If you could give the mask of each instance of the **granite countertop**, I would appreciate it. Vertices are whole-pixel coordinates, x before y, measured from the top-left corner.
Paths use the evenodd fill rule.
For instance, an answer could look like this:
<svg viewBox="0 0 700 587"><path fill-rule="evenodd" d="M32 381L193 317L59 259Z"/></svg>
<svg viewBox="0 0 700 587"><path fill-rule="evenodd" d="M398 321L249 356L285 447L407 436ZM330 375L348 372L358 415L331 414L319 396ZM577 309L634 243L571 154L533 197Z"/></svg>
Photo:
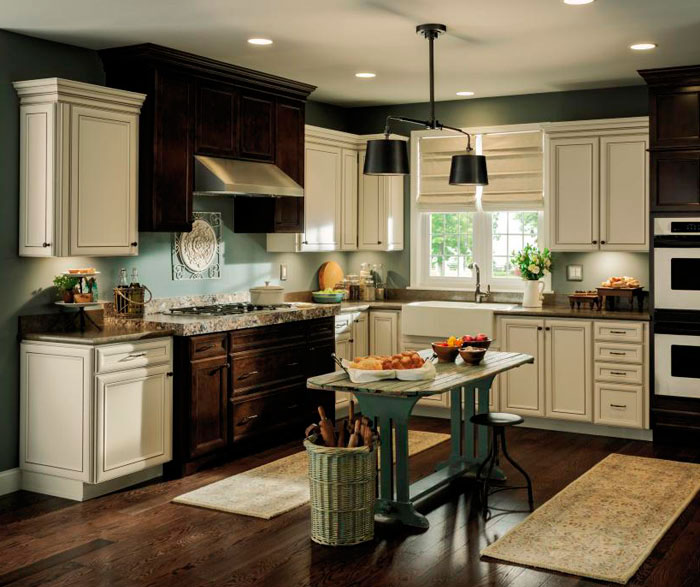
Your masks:
<svg viewBox="0 0 700 587"><path fill-rule="evenodd" d="M87 330L83 332L46 332L28 333L23 336L23 340L56 343L95 345L140 341L148 339L171 336L174 331L169 329L127 329L123 327L107 326L102 330Z"/></svg>
<svg viewBox="0 0 700 587"><path fill-rule="evenodd" d="M148 314L142 318L105 317L105 321L113 328L117 329L121 327L127 329L137 327L143 330L156 330L169 329L175 336L188 336L279 324L328 317L338 314L341 308L336 304L323 304L299 303L290 308L283 308L253 312L244 314L214 316L192 315L175 315L167 313L160 313Z"/></svg>
<svg viewBox="0 0 700 587"><path fill-rule="evenodd" d="M517 304L503 303L504 308L493 311L497 315L528 316L616 320L629 320L650 321L649 311L625 310L617 310L613 311L603 310L592 310L582 305L580 309L572 308L567 304L559 304L545 305L541 308L524 308ZM364 311L371 309L401 310L403 306L417 300L390 299L382 301L348 301L340 303L340 312Z"/></svg>

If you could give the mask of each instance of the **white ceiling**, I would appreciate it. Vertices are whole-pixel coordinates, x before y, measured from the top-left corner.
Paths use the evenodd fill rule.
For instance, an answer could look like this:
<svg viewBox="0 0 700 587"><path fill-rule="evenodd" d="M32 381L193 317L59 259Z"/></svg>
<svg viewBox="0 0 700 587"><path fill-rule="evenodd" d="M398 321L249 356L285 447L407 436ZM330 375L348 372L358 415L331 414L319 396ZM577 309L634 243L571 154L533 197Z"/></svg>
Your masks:
<svg viewBox="0 0 700 587"><path fill-rule="evenodd" d="M103 0L0 0L0 27L13 31L96 49L145 42L156 43L318 85L312 99L346 105L361 105L418 102L427 100L427 41L415 34L415 24L437 22L446 24L449 32L436 42L436 96L438 100L456 99L455 91L472 90L478 97L640 84L636 69L700 63L700 0L598 0L586 6L567 6L560 0ZM629 43L651 41L660 45L652 52L629 51ZM252 35L273 38L273 46L257 47L245 43ZM353 76L358 71L376 71L377 78L363 81Z"/></svg>

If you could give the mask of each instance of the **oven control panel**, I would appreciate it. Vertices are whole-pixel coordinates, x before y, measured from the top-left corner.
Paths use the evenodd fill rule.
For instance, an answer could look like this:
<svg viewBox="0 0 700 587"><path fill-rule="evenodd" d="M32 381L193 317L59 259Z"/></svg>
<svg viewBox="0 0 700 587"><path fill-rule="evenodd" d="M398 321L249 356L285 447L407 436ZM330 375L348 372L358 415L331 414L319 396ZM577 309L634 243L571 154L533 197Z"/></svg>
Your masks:
<svg viewBox="0 0 700 587"><path fill-rule="evenodd" d="M687 217L683 218L675 217L658 217L654 219L654 236L692 236L696 237L700 236L700 218L694 217Z"/></svg>
<svg viewBox="0 0 700 587"><path fill-rule="evenodd" d="M676 221L671 222L671 233L682 233L686 234L691 233L700 233L700 222Z"/></svg>

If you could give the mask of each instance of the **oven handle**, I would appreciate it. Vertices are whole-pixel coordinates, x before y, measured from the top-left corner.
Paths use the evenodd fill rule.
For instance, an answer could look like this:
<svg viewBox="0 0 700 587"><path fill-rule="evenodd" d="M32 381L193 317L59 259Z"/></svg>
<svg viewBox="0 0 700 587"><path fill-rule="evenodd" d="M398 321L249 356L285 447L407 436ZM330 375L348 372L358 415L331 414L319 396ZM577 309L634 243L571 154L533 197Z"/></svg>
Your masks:
<svg viewBox="0 0 700 587"><path fill-rule="evenodd" d="M654 248L696 248L700 247L700 236L662 235L664 236L654 236L653 240L654 242Z"/></svg>
<svg viewBox="0 0 700 587"><path fill-rule="evenodd" d="M671 323L657 322L654 326L654 334L682 335L689 336L696 336L700 337L700 323Z"/></svg>

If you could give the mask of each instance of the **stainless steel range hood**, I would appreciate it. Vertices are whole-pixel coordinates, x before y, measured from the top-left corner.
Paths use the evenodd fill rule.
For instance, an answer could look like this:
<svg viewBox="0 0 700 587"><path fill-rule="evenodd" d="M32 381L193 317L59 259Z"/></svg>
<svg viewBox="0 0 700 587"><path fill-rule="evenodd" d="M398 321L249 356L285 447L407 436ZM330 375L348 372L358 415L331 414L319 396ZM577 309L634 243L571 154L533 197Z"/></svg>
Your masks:
<svg viewBox="0 0 700 587"><path fill-rule="evenodd" d="M236 160L205 156L195 156L195 195L237 195L260 196L281 196L304 197L303 188L274 164L268 163Z"/></svg>

